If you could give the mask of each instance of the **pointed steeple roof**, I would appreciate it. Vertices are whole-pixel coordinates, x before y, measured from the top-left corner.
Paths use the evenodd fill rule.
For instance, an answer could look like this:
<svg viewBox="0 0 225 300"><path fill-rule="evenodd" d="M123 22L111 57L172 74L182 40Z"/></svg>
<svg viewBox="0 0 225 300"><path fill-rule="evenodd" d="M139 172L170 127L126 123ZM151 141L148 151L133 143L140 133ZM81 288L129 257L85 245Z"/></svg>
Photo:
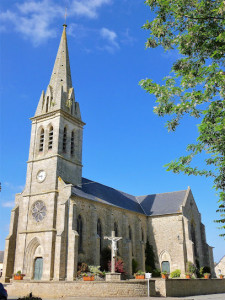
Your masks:
<svg viewBox="0 0 225 300"><path fill-rule="evenodd" d="M53 88L53 89L58 87L63 86L63 90L68 92L71 87L72 89L72 82L71 77L70 66L68 48L67 42L66 29L67 25L63 24L63 31L55 62L50 81L49 85Z"/></svg>
<svg viewBox="0 0 225 300"><path fill-rule="evenodd" d="M67 25L63 24L63 30L57 54L55 62L49 84L47 88L46 93L42 92L37 109L35 115L36 116L42 115L51 112L58 110L62 110L68 113L81 120L79 106L78 102L75 102L75 97L74 90L72 86L72 83L70 67L68 47L67 42L66 29Z"/></svg>

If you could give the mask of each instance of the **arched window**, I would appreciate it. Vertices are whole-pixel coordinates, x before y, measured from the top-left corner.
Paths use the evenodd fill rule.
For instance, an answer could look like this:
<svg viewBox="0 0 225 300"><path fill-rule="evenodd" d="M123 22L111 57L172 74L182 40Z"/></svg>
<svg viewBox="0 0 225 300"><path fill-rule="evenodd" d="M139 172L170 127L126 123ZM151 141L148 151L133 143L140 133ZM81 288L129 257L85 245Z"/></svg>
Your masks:
<svg viewBox="0 0 225 300"><path fill-rule="evenodd" d="M132 231L130 226L130 224L128 229L129 231L129 240L132 240Z"/></svg>
<svg viewBox="0 0 225 300"><path fill-rule="evenodd" d="M170 273L170 265L169 261L163 261L161 265L162 272L167 271L165 272Z"/></svg>
<svg viewBox="0 0 225 300"><path fill-rule="evenodd" d="M42 152L44 148L44 129L42 128L40 135L39 151L40 152Z"/></svg>
<svg viewBox="0 0 225 300"><path fill-rule="evenodd" d="M118 237L118 226L116 222L114 222L114 226L115 236Z"/></svg>
<svg viewBox="0 0 225 300"><path fill-rule="evenodd" d="M79 235L78 244L78 251L81 252L82 252L82 246L83 238L82 236L83 232L82 232L83 230L82 219L80 214L77 219L77 231Z"/></svg>
<svg viewBox="0 0 225 300"><path fill-rule="evenodd" d="M132 255L134 255L133 250L133 245L132 234L132 230L130 226L130 224L128 229L129 233L129 239L131 242L131 249Z"/></svg>
<svg viewBox="0 0 225 300"><path fill-rule="evenodd" d="M142 237L142 242L144 242L144 232L142 227L141 231Z"/></svg>
<svg viewBox="0 0 225 300"><path fill-rule="evenodd" d="M100 239L100 253L102 249L102 228L100 219L98 219L97 224L97 233Z"/></svg>
<svg viewBox="0 0 225 300"><path fill-rule="evenodd" d="M71 152L70 150L72 156L73 154L74 156L74 131L72 131L71 134Z"/></svg>
<svg viewBox="0 0 225 300"><path fill-rule="evenodd" d="M48 148L49 150L52 149L53 145L53 126L51 126L49 130L49 139Z"/></svg>
<svg viewBox="0 0 225 300"><path fill-rule="evenodd" d="M63 152L66 152L66 148L67 136L67 129L68 128L64 127L63 140Z"/></svg>

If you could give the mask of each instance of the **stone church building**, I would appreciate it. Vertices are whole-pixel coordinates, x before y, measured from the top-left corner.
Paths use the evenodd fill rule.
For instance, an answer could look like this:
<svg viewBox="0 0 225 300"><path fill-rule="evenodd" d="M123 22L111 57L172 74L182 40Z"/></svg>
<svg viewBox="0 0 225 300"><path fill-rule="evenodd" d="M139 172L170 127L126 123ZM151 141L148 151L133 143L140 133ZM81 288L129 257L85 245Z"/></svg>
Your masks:
<svg viewBox="0 0 225 300"><path fill-rule="evenodd" d="M112 230L123 239L118 243L118 250L120 255L124 260L126 272L132 276L132 258L138 262L138 269L145 270L145 247L148 239L154 250L157 268L170 271L180 269L184 275L186 261L199 262L200 266L209 266L214 270L212 248L206 243L205 228L201 221L201 217L190 189L167 193L142 196L134 196L82 177L82 140L84 123L81 117L79 105L75 100L75 95L72 83L65 24L50 81L46 91L42 91L35 115L31 118L32 124L25 190L16 196L14 209L12 210L9 234L6 240L3 275L4 280L8 281L16 271L20 270L26 275L25 279L44 280L75 280L78 262L84 262L93 265L100 265L101 250L109 245L109 241L103 239L105 235L110 236Z"/></svg>

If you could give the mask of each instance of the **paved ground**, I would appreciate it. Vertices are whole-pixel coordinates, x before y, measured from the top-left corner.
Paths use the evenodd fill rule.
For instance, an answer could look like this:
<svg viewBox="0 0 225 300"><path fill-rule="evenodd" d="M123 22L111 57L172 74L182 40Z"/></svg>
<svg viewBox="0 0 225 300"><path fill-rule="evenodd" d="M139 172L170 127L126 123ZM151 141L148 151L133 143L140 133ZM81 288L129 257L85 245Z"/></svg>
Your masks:
<svg viewBox="0 0 225 300"><path fill-rule="evenodd" d="M168 298L160 297L148 297L129 297L131 298L125 297L117 297L119 298L111 297L107 298L91 297L69 297L54 299L43 299L46 300L90 300L148 300L164 300L162 299L169 300L179 300L177 299L184 300L225 300L225 293L221 294L218 294L202 295L186 297L166 297ZM12 297L7 298L11 300L15 300L18 298Z"/></svg>

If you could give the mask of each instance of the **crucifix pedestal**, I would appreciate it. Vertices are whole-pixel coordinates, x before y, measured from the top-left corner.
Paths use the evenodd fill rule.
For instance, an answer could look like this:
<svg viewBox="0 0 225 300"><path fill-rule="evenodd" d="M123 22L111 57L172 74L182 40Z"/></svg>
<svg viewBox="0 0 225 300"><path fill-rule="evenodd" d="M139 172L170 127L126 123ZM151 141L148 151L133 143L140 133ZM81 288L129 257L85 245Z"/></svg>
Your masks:
<svg viewBox="0 0 225 300"><path fill-rule="evenodd" d="M107 239L111 241L112 242L111 253L111 273L106 274L106 281L116 281L121 280L121 273L116 273L115 270L115 263L117 248L117 242L123 238L121 237L115 237L115 231L112 231L112 235L109 237L105 236L104 239Z"/></svg>

